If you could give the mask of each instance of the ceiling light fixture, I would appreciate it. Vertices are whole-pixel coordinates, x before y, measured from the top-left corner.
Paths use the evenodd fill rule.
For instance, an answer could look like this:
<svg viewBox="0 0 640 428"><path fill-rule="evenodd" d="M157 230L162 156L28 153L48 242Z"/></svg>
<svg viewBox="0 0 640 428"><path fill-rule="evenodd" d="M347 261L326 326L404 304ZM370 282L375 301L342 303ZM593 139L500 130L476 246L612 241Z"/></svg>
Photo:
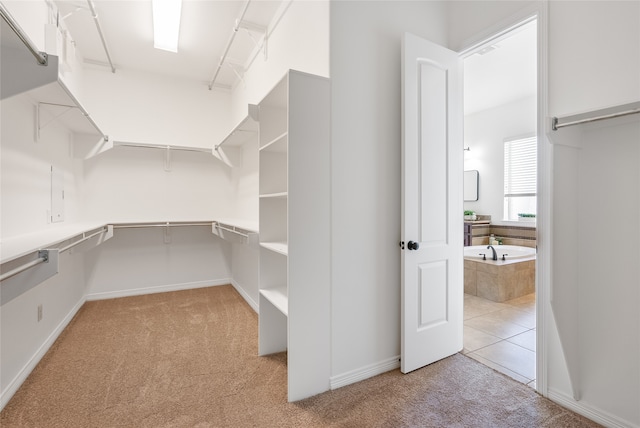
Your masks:
<svg viewBox="0 0 640 428"><path fill-rule="evenodd" d="M153 23L154 31L154 47L158 49L174 52L178 52L178 44L181 12L182 0L152 0Z"/></svg>

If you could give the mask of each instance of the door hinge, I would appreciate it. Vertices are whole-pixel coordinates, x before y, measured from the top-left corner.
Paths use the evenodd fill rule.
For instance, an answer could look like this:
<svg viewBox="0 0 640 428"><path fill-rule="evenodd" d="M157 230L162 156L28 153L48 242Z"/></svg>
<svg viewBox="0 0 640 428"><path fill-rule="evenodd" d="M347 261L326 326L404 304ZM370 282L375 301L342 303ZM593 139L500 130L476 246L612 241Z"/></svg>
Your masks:
<svg viewBox="0 0 640 428"><path fill-rule="evenodd" d="M401 249L404 250L405 248L405 243L404 241L400 241L399 246L400 244Z"/></svg>

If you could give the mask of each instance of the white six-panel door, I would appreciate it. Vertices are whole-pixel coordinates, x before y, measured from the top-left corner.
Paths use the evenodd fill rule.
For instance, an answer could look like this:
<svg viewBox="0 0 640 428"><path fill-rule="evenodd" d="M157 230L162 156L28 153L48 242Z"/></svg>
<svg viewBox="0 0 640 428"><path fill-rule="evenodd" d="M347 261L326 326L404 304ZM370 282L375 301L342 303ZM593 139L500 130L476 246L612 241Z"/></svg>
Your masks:
<svg viewBox="0 0 640 428"><path fill-rule="evenodd" d="M403 116L402 155L402 203L401 258L402 262L401 333L401 371L406 373L456 353L462 349L463 307L463 147L462 64L457 53L410 34L405 34L403 42L402 73Z"/></svg>

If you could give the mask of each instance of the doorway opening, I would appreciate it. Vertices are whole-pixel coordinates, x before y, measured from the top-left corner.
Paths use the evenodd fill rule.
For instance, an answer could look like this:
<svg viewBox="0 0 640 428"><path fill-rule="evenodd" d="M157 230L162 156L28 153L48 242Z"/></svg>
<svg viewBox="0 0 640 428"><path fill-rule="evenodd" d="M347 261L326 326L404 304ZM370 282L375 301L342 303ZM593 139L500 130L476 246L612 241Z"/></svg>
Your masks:
<svg viewBox="0 0 640 428"><path fill-rule="evenodd" d="M464 199L465 214L476 220L465 220L465 250L464 344L464 354L536 389L536 283L535 279L537 175L536 133L538 128L537 19L530 19L468 52L464 57L464 171L477 171L478 178L476 199ZM498 251L498 260L494 261L494 251L490 245Z"/></svg>

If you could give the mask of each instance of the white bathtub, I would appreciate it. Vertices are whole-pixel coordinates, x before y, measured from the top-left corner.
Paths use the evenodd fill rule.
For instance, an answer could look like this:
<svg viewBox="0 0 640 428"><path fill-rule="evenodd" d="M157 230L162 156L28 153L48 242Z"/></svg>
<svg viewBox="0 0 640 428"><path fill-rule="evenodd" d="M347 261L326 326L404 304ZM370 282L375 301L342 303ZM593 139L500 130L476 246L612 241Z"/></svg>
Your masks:
<svg viewBox="0 0 640 428"><path fill-rule="evenodd" d="M536 254L536 248L510 245L494 245L498 258L501 262L504 254L505 260L528 259L534 259ZM487 261L491 261L493 256L492 250L486 245L482 245L478 246L470 246L464 247L464 258L470 260L482 260L483 258L482 254L486 254Z"/></svg>

